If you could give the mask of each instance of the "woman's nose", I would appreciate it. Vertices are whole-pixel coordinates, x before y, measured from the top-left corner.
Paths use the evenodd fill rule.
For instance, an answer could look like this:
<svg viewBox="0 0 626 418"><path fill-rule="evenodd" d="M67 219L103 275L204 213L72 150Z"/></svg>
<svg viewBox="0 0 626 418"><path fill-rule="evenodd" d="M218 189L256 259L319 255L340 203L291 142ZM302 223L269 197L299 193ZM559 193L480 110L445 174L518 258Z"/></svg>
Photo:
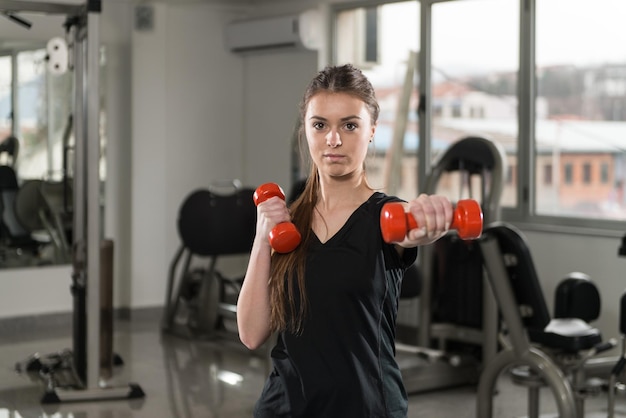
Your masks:
<svg viewBox="0 0 626 418"><path fill-rule="evenodd" d="M342 145L342 142L338 131L331 130L328 134L326 139L327 145L333 148L335 148Z"/></svg>

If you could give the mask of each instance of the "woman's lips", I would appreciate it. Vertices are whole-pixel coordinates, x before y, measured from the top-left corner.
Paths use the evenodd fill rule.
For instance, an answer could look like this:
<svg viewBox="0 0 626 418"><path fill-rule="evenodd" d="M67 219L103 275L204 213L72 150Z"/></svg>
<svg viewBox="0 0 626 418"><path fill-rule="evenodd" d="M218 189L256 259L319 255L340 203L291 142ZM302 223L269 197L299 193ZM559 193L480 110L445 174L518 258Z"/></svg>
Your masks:
<svg viewBox="0 0 626 418"><path fill-rule="evenodd" d="M344 156L340 154L325 154L324 157L332 161L336 161L340 160L344 158Z"/></svg>

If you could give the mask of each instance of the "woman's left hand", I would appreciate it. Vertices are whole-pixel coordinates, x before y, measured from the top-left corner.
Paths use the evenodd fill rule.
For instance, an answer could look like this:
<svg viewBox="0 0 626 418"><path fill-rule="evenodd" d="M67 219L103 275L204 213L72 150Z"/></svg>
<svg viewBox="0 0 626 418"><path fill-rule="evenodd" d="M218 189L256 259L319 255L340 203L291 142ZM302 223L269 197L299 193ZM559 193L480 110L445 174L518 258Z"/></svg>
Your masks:
<svg viewBox="0 0 626 418"><path fill-rule="evenodd" d="M414 247L420 245L426 245L434 242L446 234L450 228L452 220L454 208L449 199L444 196L421 194L417 198L410 201L406 204L406 209L414 218L418 227L408 231L404 241L398 244L403 247Z"/></svg>

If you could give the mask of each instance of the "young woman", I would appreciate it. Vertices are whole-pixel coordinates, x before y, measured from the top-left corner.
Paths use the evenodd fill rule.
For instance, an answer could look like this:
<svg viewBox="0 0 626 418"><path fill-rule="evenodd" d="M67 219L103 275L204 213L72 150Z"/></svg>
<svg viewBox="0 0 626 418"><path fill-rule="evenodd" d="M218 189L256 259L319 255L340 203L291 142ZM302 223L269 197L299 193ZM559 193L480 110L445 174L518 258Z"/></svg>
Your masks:
<svg viewBox="0 0 626 418"><path fill-rule="evenodd" d="M402 242L390 245L383 241L380 229L380 211L384 203L401 200L375 191L367 182L364 164L369 145L375 134L379 108L372 85L360 70L351 65L326 67L316 75L307 88L300 107L301 135L305 135L311 160L311 171L303 192L289 209L280 198L271 198L257 206L257 229L248 267L237 305L237 317L240 339L250 349L257 349L276 331L279 338L272 352L273 370L255 407L254 417L357 418L407 417L407 397L395 356L395 327L401 281L406 268L415 261L418 246L434 242L446 233L451 223L453 207L446 197L421 195L405 205L421 227L410 231ZM301 243L292 253L280 254L272 251L268 238L269 233L277 223L292 221L303 236Z"/></svg>

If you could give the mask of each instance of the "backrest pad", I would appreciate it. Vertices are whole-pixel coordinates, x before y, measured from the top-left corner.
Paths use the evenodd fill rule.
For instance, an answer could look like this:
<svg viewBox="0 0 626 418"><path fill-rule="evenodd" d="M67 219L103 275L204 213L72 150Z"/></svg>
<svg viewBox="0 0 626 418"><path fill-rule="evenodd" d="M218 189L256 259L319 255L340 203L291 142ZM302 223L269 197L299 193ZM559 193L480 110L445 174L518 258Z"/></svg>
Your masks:
<svg viewBox="0 0 626 418"><path fill-rule="evenodd" d="M178 219L178 231L183 244L194 254L205 256L215 255L241 254L250 252L255 233L256 223L256 207L253 200L254 190L244 188L236 190L233 194L225 195L218 194L207 189L199 189L191 193L184 201L180 209Z"/></svg>
<svg viewBox="0 0 626 418"><path fill-rule="evenodd" d="M483 233L496 237L500 248L509 277L510 283L520 311L521 317L525 327L530 329L543 330L551 320L539 280L529 248L525 239L521 232L512 225L502 222L496 222L487 226Z"/></svg>

